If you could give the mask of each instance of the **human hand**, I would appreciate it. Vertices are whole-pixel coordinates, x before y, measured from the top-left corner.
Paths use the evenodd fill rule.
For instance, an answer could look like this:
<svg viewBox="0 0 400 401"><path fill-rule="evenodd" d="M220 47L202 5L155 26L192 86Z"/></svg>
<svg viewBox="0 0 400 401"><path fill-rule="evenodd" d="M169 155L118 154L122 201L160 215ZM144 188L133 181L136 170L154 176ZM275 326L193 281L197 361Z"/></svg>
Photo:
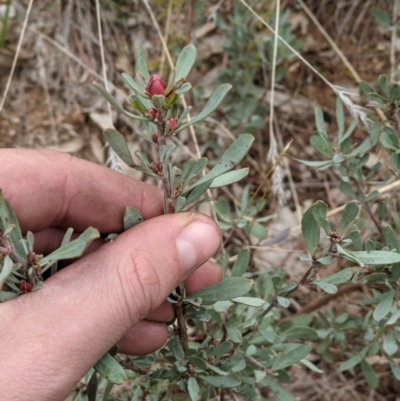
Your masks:
<svg viewBox="0 0 400 401"><path fill-rule="evenodd" d="M179 283L186 279L186 291L190 293L219 281L221 277L221 268L208 260L220 247L220 235L217 226L206 216L193 212L162 215L162 193L155 187L136 181L109 169L58 152L4 149L0 151L3 172L0 177L0 187L16 213L23 232L32 231L35 235L35 253L48 253L58 247L68 227L72 227L79 233L89 226L95 227L103 234L122 231L122 221L126 206L138 207L146 221L122 234L113 242L104 244L99 240L91 245L86 256L46 280L42 289L0 304L1 323L0 328L0 385L2 400L62 400L67 396L77 382L102 355L117 342L122 353L139 354L150 353L163 345L167 337L167 323L173 319L173 308L164 300Z"/></svg>

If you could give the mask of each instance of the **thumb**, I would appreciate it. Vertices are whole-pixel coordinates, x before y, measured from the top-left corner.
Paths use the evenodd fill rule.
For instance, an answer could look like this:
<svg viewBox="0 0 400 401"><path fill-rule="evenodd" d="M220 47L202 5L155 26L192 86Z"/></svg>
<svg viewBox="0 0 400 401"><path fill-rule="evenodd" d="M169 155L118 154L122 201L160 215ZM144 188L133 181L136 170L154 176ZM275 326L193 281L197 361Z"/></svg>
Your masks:
<svg viewBox="0 0 400 401"><path fill-rule="evenodd" d="M0 366L11 365L4 372L10 372L10 377L0 376L0 389L2 384L13 387L25 396L23 389L29 390L30 400L34 391L35 399L58 399L69 391L94 363L133 326L161 304L176 286L213 255L220 245L221 238L217 225L205 216L195 213L181 213L157 217L146 221L122 234L114 241L106 244L99 249L76 262L47 280L41 290L23 296L0 305L3 324L0 329ZM24 361L27 372L21 372L20 360ZM58 376L61 362L63 367L63 380ZM12 373L14 363L18 370L18 376ZM29 341L25 340L29 332ZM36 368L39 360L40 369ZM30 380L26 381L27 374Z"/></svg>

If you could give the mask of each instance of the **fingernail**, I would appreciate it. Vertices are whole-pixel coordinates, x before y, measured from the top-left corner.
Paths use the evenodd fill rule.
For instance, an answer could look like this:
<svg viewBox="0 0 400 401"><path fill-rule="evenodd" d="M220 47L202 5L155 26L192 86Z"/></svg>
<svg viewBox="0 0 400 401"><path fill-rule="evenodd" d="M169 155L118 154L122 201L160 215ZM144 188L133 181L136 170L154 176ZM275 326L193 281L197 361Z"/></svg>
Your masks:
<svg viewBox="0 0 400 401"><path fill-rule="evenodd" d="M215 226L201 221L195 221L186 226L180 233L176 241L176 245L180 261L180 265L184 272L188 272L194 268L199 266L211 257L219 248L221 239L220 235Z"/></svg>

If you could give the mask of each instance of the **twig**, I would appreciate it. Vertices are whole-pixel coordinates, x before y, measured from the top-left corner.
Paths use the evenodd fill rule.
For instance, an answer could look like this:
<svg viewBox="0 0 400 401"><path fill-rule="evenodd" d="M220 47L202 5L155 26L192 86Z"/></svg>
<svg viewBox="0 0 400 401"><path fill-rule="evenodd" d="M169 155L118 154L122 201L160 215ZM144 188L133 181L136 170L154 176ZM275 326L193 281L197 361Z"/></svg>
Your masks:
<svg viewBox="0 0 400 401"><path fill-rule="evenodd" d="M393 2L392 21L391 42L390 53L390 57L391 73L395 73L397 71L396 62L396 38L397 28L396 26L397 22L398 4L398 0L394 0Z"/></svg>
<svg viewBox="0 0 400 401"><path fill-rule="evenodd" d="M6 85L1 102L0 103L0 113L2 112L7 95L9 90L15 69L20 51L21 49L22 43L26 29L32 6L33 2L33 0L29 0L29 1L23 24L19 38L16 50L14 57L9 75L7 81Z"/></svg>

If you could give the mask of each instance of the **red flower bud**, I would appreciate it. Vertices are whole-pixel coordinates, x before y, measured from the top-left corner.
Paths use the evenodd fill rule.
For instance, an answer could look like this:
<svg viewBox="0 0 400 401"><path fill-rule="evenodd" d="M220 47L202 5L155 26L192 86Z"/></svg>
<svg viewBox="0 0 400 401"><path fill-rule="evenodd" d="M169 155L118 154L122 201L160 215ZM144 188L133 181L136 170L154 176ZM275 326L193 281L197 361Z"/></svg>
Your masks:
<svg viewBox="0 0 400 401"><path fill-rule="evenodd" d="M158 136L156 132L155 131L152 133L152 137L151 137L153 142L156 143L158 143Z"/></svg>
<svg viewBox="0 0 400 401"><path fill-rule="evenodd" d="M19 285L19 289L23 292L25 293L27 292L31 292L33 285L32 284L27 282L24 280L22 280Z"/></svg>
<svg viewBox="0 0 400 401"><path fill-rule="evenodd" d="M167 120L170 126L172 132L173 131L176 129L177 125L177 120L174 118L170 118Z"/></svg>
<svg viewBox="0 0 400 401"><path fill-rule="evenodd" d="M150 78L150 79L146 87L146 92L152 96L155 95L163 95L166 88L166 84L164 80L159 76L155 75Z"/></svg>
<svg viewBox="0 0 400 401"><path fill-rule="evenodd" d="M148 114L154 119L157 117L158 113L158 111L154 108L152 108L148 110Z"/></svg>

